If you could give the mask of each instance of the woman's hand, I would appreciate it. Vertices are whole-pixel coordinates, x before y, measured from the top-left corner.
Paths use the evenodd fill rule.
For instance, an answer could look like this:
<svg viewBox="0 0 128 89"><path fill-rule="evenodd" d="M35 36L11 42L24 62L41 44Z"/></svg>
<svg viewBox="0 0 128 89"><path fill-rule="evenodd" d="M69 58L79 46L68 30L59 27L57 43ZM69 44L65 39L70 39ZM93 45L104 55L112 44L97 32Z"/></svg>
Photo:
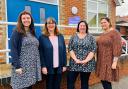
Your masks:
<svg viewBox="0 0 128 89"><path fill-rule="evenodd" d="M112 69L116 69L117 65L117 62L113 62L112 65Z"/></svg>
<svg viewBox="0 0 128 89"><path fill-rule="evenodd" d="M118 58L119 57L114 57L112 65L112 69L116 69L117 68Z"/></svg>
<svg viewBox="0 0 128 89"><path fill-rule="evenodd" d="M73 60L76 62L74 63L81 64L81 61L78 59Z"/></svg>
<svg viewBox="0 0 128 89"><path fill-rule="evenodd" d="M81 64L85 64L84 65L88 63L86 62L88 61L85 60L81 61Z"/></svg>
<svg viewBox="0 0 128 89"><path fill-rule="evenodd" d="M62 71L65 72L67 70L66 66L65 68L64 66Z"/></svg>
<svg viewBox="0 0 128 89"><path fill-rule="evenodd" d="M20 74L24 73L23 72L22 68L18 68L20 69L16 69L16 73Z"/></svg>
<svg viewBox="0 0 128 89"><path fill-rule="evenodd" d="M46 75L47 75L48 72L46 67L43 67L42 69L42 73Z"/></svg>

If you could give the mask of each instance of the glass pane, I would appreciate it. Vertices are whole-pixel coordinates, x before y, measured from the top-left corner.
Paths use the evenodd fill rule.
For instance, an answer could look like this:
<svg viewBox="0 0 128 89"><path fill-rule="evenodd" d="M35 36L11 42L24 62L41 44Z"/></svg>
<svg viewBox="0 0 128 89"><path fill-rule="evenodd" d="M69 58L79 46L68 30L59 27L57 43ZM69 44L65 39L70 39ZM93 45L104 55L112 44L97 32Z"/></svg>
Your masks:
<svg viewBox="0 0 128 89"><path fill-rule="evenodd" d="M40 8L40 22L43 23L45 22L45 9L44 8Z"/></svg>
<svg viewBox="0 0 128 89"><path fill-rule="evenodd" d="M95 12L96 14L97 10L97 2L92 2L88 1L88 11L91 12Z"/></svg>
<svg viewBox="0 0 128 89"><path fill-rule="evenodd" d="M96 27L96 17L97 17L96 13L90 13L89 11L88 16L88 23L90 27Z"/></svg>
<svg viewBox="0 0 128 89"><path fill-rule="evenodd" d="M31 13L31 7L29 6L25 6L25 10Z"/></svg>
<svg viewBox="0 0 128 89"><path fill-rule="evenodd" d="M105 2L101 1L103 2L98 2L98 12L101 13L105 13L106 15L107 11L107 3L104 1Z"/></svg>
<svg viewBox="0 0 128 89"><path fill-rule="evenodd" d="M103 13L98 13L98 17L99 15L98 20L98 25L100 28L100 20L102 17L106 17L108 15Z"/></svg>

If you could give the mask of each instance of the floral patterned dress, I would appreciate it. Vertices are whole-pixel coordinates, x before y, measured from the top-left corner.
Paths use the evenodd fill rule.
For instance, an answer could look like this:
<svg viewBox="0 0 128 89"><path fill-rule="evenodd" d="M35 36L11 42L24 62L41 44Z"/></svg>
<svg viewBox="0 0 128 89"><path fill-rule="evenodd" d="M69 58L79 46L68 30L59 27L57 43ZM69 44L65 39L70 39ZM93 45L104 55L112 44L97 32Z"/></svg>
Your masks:
<svg viewBox="0 0 128 89"><path fill-rule="evenodd" d="M77 34L73 35L75 36L72 36L69 42L68 50L70 51L73 50L77 58L81 60L84 60L90 52L94 52L95 54L96 50L96 42L93 36L89 34L88 34L82 39L79 38ZM69 67L69 71L73 71L84 72L90 72L94 70L95 68L95 60L93 59L89 61L86 65L80 64L76 64L74 60L71 58L70 57Z"/></svg>
<svg viewBox="0 0 128 89"><path fill-rule="evenodd" d="M27 36L23 37L21 50L20 57L20 63L23 70L23 73L21 74L16 73L15 70L17 69L13 68L12 70L11 85L13 89L20 89L31 86L32 85L36 83L36 81L40 81L41 79L41 71L40 60L39 51L38 49L39 43L37 39L29 33L27 33Z"/></svg>

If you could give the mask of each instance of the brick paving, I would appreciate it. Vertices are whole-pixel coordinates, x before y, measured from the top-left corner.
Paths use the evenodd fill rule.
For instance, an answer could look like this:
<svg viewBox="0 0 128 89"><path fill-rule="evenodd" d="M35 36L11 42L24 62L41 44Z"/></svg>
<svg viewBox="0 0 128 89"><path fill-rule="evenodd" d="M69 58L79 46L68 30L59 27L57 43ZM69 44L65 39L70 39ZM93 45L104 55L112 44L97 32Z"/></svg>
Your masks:
<svg viewBox="0 0 128 89"><path fill-rule="evenodd" d="M122 60L120 63L120 81L115 83L115 82L111 85L113 85L113 89L128 89L128 60ZM103 89L101 83L97 83L99 82L99 80L95 75L93 72L90 78L89 85L90 83L90 89ZM45 87L45 76L43 76L43 81L39 82L33 86L33 89L45 89L44 85ZM61 89L67 89L66 86L67 85L66 82L66 74L67 73L63 74L63 77ZM12 88L8 85L1 86L0 84L0 89L10 89ZM76 89L80 89L80 82L78 77L76 84ZM4 72L0 67L0 73L3 73L1 72L6 73L6 71ZM1 79L0 81L1 83ZM5 66L4 67L5 69Z"/></svg>
<svg viewBox="0 0 128 89"><path fill-rule="evenodd" d="M128 76L123 77L122 80L121 78L119 82L113 82L112 85L113 88L111 89L128 89ZM96 84L90 87L90 89L103 89L102 85L101 84L101 83L97 84Z"/></svg>

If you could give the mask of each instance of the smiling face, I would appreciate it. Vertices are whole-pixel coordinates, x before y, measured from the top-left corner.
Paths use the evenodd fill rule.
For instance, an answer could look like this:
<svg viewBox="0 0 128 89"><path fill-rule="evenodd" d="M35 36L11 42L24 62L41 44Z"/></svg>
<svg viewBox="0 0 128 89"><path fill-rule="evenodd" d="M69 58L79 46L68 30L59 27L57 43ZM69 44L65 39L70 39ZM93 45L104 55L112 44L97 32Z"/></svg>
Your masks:
<svg viewBox="0 0 128 89"><path fill-rule="evenodd" d="M56 24L54 20L55 19L49 18L48 17L46 24L47 29L50 34L55 34Z"/></svg>
<svg viewBox="0 0 128 89"><path fill-rule="evenodd" d="M21 17L22 25L23 23L24 27L29 27L31 23L31 18L29 14L23 14Z"/></svg>
<svg viewBox="0 0 128 89"><path fill-rule="evenodd" d="M52 32L50 31L54 32L55 28L55 21L54 23L51 19L51 21L48 21L47 24L48 31L49 31Z"/></svg>
<svg viewBox="0 0 128 89"><path fill-rule="evenodd" d="M86 31L86 26L84 22L81 22L79 25L79 32L81 33L85 33Z"/></svg>
<svg viewBox="0 0 128 89"><path fill-rule="evenodd" d="M103 30L106 30L110 28L110 24L106 19L102 19L101 22L101 26Z"/></svg>

